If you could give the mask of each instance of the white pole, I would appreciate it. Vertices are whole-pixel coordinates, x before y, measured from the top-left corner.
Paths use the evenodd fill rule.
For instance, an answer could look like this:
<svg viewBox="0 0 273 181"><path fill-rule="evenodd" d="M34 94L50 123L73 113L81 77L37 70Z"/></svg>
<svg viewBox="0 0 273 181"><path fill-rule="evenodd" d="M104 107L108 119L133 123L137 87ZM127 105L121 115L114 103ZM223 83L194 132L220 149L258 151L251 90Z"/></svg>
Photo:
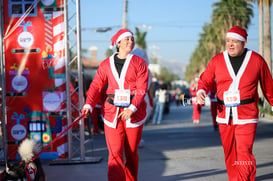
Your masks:
<svg viewBox="0 0 273 181"><path fill-rule="evenodd" d="M80 9L80 4L79 0L77 0L76 3L76 17L77 35L77 59L78 67L77 65L78 71L78 83L79 91L78 89L79 101L79 115L80 113L81 108L83 105L83 77L81 55L81 28ZM81 160L85 160L85 149L84 126L84 119L83 119L81 120L80 121L80 142L81 156Z"/></svg>
<svg viewBox="0 0 273 181"><path fill-rule="evenodd" d="M128 5L128 0L124 0L124 6L123 13L123 17L122 28L127 28L127 19Z"/></svg>
<svg viewBox="0 0 273 181"><path fill-rule="evenodd" d="M69 126L72 122L71 113L71 106L70 87L70 67L69 65L70 61L69 42L69 38L68 31L69 33L68 22L68 5L67 0L64 0L64 14L65 32L65 52L66 70L66 95L67 101L66 99L67 106L66 104L67 113L66 111L67 119L67 123ZM72 158L72 133L71 129L69 130L68 131L68 159L71 160Z"/></svg>

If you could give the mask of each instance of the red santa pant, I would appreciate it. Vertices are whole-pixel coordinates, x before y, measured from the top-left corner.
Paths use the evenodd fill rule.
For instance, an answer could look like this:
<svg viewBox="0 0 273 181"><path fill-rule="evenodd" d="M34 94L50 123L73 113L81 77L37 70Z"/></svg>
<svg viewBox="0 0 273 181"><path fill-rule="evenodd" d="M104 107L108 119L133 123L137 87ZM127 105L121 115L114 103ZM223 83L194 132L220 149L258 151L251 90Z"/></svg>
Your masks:
<svg viewBox="0 0 273 181"><path fill-rule="evenodd" d="M108 149L109 153L108 160L108 181L137 181L138 171L139 158L138 153L138 146L140 142L142 133L143 125L135 128L126 128L126 121L118 119L117 128L111 128L105 125L105 136ZM125 165L123 159L123 155L125 151Z"/></svg>
<svg viewBox="0 0 273 181"><path fill-rule="evenodd" d="M252 152L257 126L257 124L255 123L240 125L233 125L231 119L231 124L228 125L224 124L219 124L219 129L225 156L225 160L228 176L230 181L255 181L256 171L256 163L255 158Z"/></svg>

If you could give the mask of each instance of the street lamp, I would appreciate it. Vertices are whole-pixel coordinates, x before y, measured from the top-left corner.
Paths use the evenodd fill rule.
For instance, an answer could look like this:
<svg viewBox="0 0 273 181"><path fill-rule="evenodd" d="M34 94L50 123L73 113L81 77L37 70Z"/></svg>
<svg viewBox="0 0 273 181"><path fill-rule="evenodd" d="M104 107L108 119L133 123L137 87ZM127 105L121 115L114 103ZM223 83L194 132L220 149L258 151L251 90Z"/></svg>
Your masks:
<svg viewBox="0 0 273 181"><path fill-rule="evenodd" d="M102 33L109 31L113 30L112 29L111 27L106 27L104 28L98 28L93 31L97 32Z"/></svg>
<svg viewBox="0 0 273 181"><path fill-rule="evenodd" d="M104 33L112 30L112 27L101 27L97 28L83 28L81 29L82 31L91 30L95 32L102 33Z"/></svg>

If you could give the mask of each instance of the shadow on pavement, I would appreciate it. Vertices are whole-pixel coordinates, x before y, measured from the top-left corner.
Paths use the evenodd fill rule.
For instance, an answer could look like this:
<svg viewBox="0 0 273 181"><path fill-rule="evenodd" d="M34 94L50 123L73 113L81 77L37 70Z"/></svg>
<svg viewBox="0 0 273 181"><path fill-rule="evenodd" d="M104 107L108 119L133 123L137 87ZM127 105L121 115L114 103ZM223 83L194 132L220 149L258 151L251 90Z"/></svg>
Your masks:
<svg viewBox="0 0 273 181"><path fill-rule="evenodd" d="M192 107L182 107L171 106L170 113L164 116L162 124L158 125L146 124L144 128L142 137L144 141L144 147L139 149L139 181L145 181L149 180L164 181L195 180L210 180L227 181L227 176L224 161L222 146L218 131L213 130L210 111L207 107L202 108L202 112L199 126L194 126L191 119L192 113ZM102 156L103 160L97 164L90 164L74 166L47 166L46 170L49 172L48 179L53 180L59 179L68 181L73 180L98 180L102 181L107 180L107 159L108 153L105 141L104 135L94 135L92 145L88 147L87 156ZM273 123L261 122L258 125L257 136L255 142L257 141L256 150L260 151L256 154L263 158L260 162L257 160L257 169L259 173L256 180L260 181L273 178L272 169L273 162L265 162L263 155L265 146L268 146L267 151L271 148L266 139L273 138ZM272 156L265 154L270 158ZM54 173L54 171L59 173Z"/></svg>

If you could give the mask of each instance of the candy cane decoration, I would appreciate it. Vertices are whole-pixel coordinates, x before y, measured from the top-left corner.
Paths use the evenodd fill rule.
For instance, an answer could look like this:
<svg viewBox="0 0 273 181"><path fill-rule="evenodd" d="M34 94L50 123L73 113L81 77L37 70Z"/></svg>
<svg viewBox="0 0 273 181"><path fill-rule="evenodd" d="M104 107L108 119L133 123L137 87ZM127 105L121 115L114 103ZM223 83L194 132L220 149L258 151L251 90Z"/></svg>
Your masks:
<svg viewBox="0 0 273 181"><path fill-rule="evenodd" d="M53 36L52 33L53 35L52 30L52 24L51 20L52 16L52 13L46 13L44 14L45 20L45 43L48 49L52 49L52 40Z"/></svg>
<svg viewBox="0 0 273 181"><path fill-rule="evenodd" d="M54 56L58 57L56 62L55 62L53 67L49 69L49 71L50 77L55 79L55 85L56 87L60 87L60 90L64 90L62 93L63 100L64 104L66 100L66 91L65 66L65 42L63 38L64 36L65 27L64 20L64 15L63 11L54 11L53 14L52 18L53 30L53 46ZM68 147L67 138L66 136L62 136L56 141L55 145L56 145L59 158L63 158L67 157L68 153ZM62 130L65 130L67 127L67 121L66 119L62 119ZM58 132L57 137L59 134Z"/></svg>

